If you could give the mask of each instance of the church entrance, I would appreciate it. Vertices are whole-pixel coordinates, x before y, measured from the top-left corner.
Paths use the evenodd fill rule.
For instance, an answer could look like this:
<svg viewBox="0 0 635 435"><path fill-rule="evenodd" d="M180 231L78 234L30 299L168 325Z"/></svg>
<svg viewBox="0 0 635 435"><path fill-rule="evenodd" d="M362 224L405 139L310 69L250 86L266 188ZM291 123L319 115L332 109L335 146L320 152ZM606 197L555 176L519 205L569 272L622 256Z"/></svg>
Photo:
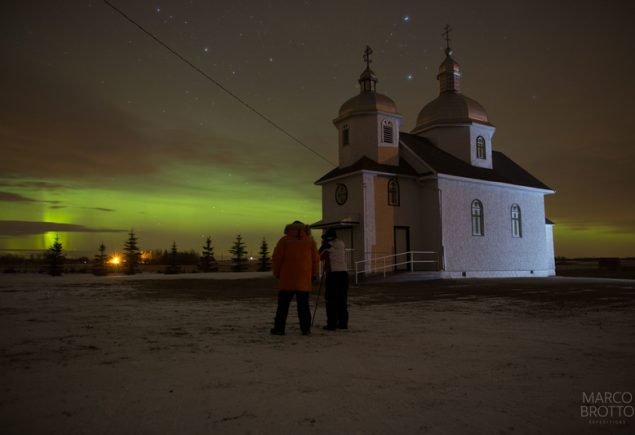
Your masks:
<svg viewBox="0 0 635 435"><path fill-rule="evenodd" d="M402 271L409 270L409 265L404 263L410 262L410 254L406 255L405 253L410 251L409 232L409 227L401 226L394 226L394 252L395 256L394 267L394 271Z"/></svg>

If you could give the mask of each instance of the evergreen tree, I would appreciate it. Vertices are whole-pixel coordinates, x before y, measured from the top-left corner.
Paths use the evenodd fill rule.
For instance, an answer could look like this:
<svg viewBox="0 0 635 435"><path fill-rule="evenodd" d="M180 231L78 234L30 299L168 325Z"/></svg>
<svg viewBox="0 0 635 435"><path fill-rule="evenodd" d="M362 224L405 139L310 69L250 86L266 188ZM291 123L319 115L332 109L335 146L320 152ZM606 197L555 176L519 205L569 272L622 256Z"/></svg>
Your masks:
<svg viewBox="0 0 635 435"><path fill-rule="evenodd" d="M264 237L260 249L259 266L258 271L267 271L271 270L271 266L267 242Z"/></svg>
<svg viewBox="0 0 635 435"><path fill-rule="evenodd" d="M47 254L48 273L52 276L62 276L63 266L65 259L63 255L63 248L62 244L59 240L59 238L56 234L56 238L54 244L48 249Z"/></svg>
<svg viewBox="0 0 635 435"><path fill-rule="evenodd" d="M176 244L174 241L170 252L168 256L168 262L169 260L168 266L165 273L168 274L176 274L180 273L180 267L179 269L177 258L178 260L178 253L177 249Z"/></svg>
<svg viewBox="0 0 635 435"><path fill-rule="evenodd" d="M93 262L93 274L99 276L104 276L108 274L107 265L107 255L105 254L106 248L102 241L99 247L99 253L95 255Z"/></svg>
<svg viewBox="0 0 635 435"><path fill-rule="evenodd" d="M203 245L203 250L201 258L200 256L198 267L203 272L214 272L218 271L218 266L215 259L214 254L214 249L212 245L211 237L209 235L206 240L205 245Z"/></svg>
<svg viewBox="0 0 635 435"><path fill-rule="evenodd" d="M125 242L123 251L124 251L125 268L124 271L125 274L132 275L138 272L138 266L141 254L137 244L138 239L132 229L129 234L129 239Z"/></svg>
<svg viewBox="0 0 635 435"><path fill-rule="evenodd" d="M248 269L247 259L246 255L247 253L245 245L242 239L241 235L237 235L236 239L232 248L229 250L232 255L232 271L237 272L242 272Z"/></svg>

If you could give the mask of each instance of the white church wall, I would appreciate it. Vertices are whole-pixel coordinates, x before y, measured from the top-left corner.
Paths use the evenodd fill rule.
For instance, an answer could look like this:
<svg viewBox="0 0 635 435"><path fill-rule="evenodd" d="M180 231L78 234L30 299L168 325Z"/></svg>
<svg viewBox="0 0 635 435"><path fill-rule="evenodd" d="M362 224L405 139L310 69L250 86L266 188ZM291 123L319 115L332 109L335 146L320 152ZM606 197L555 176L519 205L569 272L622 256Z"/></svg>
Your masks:
<svg viewBox="0 0 635 435"><path fill-rule="evenodd" d="M545 224L546 230L547 260L547 267L549 276L555 276L556 274L555 257L553 235L553 224Z"/></svg>
<svg viewBox="0 0 635 435"><path fill-rule="evenodd" d="M443 250L440 207L439 203L440 195L436 179L430 179L418 183L418 190L416 199L420 214L420 219L417 225L417 250L436 252L439 263L437 269L443 268Z"/></svg>
<svg viewBox="0 0 635 435"><path fill-rule="evenodd" d="M492 138L495 131L495 127L475 123L470 126L470 154L471 164L475 166L492 169L493 165L492 160ZM478 136L482 136L485 141L485 159L477 158L476 144Z"/></svg>
<svg viewBox="0 0 635 435"><path fill-rule="evenodd" d="M370 113L367 115L356 115L337 122L337 126L339 133L339 162L341 167L346 167L352 165L360 159L365 156L380 163L398 165L398 134L400 123L400 118L378 113ZM389 144L380 143L381 137L381 127L383 118L389 120L393 123L394 144ZM343 125L348 125L349 131L349 145L343 145L341 130Z"/></svg>
<svg viewBox="0 0 635 435"><path fill-rule="evenodd" d="M364 238L362 230L364 219L362 211L364 207L363 204L364 194L362 174L352 174L352 175L331 181L322 185L322 200L323 222L335 222L343 220L351 220L361 222L352 228L352 234L353 246L346 247L354 249L354 261L358 261L363 259L364 245ZM336 189L338 184L344 184L348 192L348 197L345 203L340 205L336 200Z"/></svg>
<svg viewBox="0 0 635 435"><path fill-rule="evenodd" d="M441 178L438 183L442 192L443 238L447 273L453 276L483 277L488 276L545 276L548 272L548 257L544 219L544 194L525 189L453 179ZM475 198L483 203L484 227L484 236L472 236L471 213L471 203ZM512 237L511 224L511 206L514 202L521 207L522 237Z"/></svg>

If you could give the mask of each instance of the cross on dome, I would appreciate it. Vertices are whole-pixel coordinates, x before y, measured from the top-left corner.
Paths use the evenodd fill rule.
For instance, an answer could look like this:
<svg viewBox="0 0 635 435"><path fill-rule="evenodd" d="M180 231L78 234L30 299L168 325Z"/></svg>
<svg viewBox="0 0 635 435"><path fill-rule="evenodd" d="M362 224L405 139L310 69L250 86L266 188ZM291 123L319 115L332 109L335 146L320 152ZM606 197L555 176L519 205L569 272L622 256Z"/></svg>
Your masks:
<svg viewBox="0 0 635 435"><path fill-rule="evenodd" d="M446 25L442 34L443 35L445 40L446 40L446 49L450 49L450 32L454 30L447 24Z"/></svg>
<svg viewBox="0 0 635 435"><path fill-rule="evenodd" d="M372 63L372 59L371 61L370 56L373 52L373 51L371 47L367 45L364 51L363 59L366 63L368 68L370 67L370 63Z"/></svg>

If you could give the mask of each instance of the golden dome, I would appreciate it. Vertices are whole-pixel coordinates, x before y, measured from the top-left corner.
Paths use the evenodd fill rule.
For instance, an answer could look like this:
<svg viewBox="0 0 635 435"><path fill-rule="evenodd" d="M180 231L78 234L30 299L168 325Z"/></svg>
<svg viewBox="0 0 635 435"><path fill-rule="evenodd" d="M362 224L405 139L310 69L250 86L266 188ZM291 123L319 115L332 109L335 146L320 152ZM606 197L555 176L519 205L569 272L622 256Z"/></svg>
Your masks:
<svg viewBox="0 0 635 435"><path fill-rule="evenodd" d="M455 123L476 122L489 124L488 116L484 108L476 101L457 92L443 92L437 98L426 105L420 112L417 118L415 130L434 124Z"/></svg>
<svg viewBox="0 0 635 435"><path fill-rule="evenodd" d="M361 92L361 93L349 99L340 107L339 114L340 117L350 115L356 113L375 112L398 113L397 108L393 100L386 96L375 92Z"/></svg>

